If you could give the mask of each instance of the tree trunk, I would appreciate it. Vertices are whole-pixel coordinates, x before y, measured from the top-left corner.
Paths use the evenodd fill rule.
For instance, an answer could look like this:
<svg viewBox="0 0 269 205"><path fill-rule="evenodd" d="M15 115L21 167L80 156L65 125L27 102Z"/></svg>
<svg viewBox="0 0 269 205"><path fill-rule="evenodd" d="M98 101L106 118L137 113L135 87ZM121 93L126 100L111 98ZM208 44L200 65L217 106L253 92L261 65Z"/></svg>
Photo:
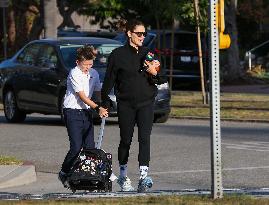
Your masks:
<svg viewBox="0 0 269 205"><path fill-rule="evenodd" d="M170 47L171 45L170 54L170 59L169 74L169 81L170 89L172 92L173 88L173 77L174 61L174 40L175 34L174 36L176 27L175 25L176 23L175 24L175 19L174 19L172 27L171 39L171 43Z"/></svg>
<svg viewBox="0 0 269 205"><path fill-rule="evenodd" d="M57 14L56 8L57 10L57 5L55 0L44 0L44 34L45 38L57 38L57 27L55 17L56 12Z"/></svg>
<svg viewBox="0 0 269 205"><path fill-rule="evenodd" d="M27 6L22 2L17 0L13 0L13 9L15 17L15 22L16 36L15 40L14 49L16 51L22 47L28 40L27 35L28 37L28 30L26 21L26 17L25 12L26 14Z"/></svg>
<svg viewBox="0 0 269 205"><path fill-rule="evenodd" d="M0 32L0 62L4 56L4 52L3 37L3 28L2 30L3 26L2 23L3 25L2 12L1 10L0 15L0 29L1 27Z"/></svg>
<svg viewBox="0 0 269 205"><path fill-rule="evenodd" d="M14 52L14 48L16 37L16 33L15 16L14 11L13 9L9 9L8 16L8 33L7 31L8 35L8 54L10 54Z"/></svg>
<svg viewBox="0 0 269 205"><path fill-rule="evenodd" d="M204 79L204 75L203 60L201 44L200 29L199 9L199 2L198 0L194 0L194 10L196 22L197 26L196 25L197 32L197 36L198 52L199 60L200 74L201 90L202 90L203 104L207 104L207 100L205 91L205 87L204 83L205 83Z"/></svg>
<svg viewBox="0 0 269 205"><path fill-rule="evenodd" d="M59 29L66 27L73 27L74 29L75 25L75 24L73 20L71 14L76 10L71 7L68 7L67 3L66 2L61 0L57 0L57 4L59 11L59 12L63 19L63 22L58 26L58 30Z"/></svg>
<svg viewBox="0 0 269 205"><path fill-rule="evenodd" d="M240 73L241 75L240 68L239 52L238 45L238 34L236 20L236 15L235 0L231 0L231 1L225 4L225 32L229 34L231 39L231 44L230 48L227 49L227 65L225 65L223 69L225 69L225 74L223 77L225 82L230 82L240 78Z"/></svg>

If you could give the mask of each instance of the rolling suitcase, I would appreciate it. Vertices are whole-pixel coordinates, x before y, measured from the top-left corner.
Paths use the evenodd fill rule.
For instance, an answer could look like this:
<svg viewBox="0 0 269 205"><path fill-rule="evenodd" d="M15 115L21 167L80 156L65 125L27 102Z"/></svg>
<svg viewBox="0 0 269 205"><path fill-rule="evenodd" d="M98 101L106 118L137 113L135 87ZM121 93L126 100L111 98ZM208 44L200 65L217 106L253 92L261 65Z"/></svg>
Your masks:
<svg viewBox="0 0 269 205"><path fill-rule="evenodd" d="M83 149L80 153L73 166L67 178L69 184L69 188L71 189L73 193L77 190L83 190L91 192L112 192L112 182L110 179L112 172L112 155L109 153L107 153L103 150L101 148L105 123L105 118L102 118L99 134L94 149Z"/></svg>

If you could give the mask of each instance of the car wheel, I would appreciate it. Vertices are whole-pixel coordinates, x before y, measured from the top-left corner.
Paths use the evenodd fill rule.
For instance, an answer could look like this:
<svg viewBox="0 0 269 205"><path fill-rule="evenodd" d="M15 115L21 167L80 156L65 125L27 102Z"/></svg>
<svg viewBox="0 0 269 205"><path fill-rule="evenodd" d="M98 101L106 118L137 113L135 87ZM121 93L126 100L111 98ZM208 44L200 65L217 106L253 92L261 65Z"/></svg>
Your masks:
<svg viewBox="0 0 269 205"><path fill-rule="evenodd" d="M169 116L169 113L164 113L166 114L156 114L154 117L154 122L157 123L164 123L168 120Z"/></svg>
<svg viewBox="0 0 269 205"><path fill-rule="evenodd" d="M24 112L20 111L17 105L16 99L14 94L11 90L7 92L4 97L4 110L5 118L10 122L21 122L25 120L26 116L26 114Z"/></svg>

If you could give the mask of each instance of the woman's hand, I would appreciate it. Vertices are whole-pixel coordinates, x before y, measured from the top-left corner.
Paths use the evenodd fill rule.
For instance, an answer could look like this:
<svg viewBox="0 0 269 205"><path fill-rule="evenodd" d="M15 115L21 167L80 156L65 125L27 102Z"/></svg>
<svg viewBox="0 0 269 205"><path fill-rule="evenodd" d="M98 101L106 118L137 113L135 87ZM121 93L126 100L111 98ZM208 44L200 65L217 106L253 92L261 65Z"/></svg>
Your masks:
<svg viewBox="0 0 269 205"><path fill-rule="evenodd" d="M104 117L108 117L108 109L106 109L102 107L100 107L99 111L99 115L101 118Z"/></svg>
<svg viewBox="0 0 269 205"><path fill-rule="evenodd" d="M157 69L160 65L160 62L157 60L152 60L154 61L149 62L151 61L145 61L144 64L148 67L146 71L151 74L155 76L157 75Z"/></svg>

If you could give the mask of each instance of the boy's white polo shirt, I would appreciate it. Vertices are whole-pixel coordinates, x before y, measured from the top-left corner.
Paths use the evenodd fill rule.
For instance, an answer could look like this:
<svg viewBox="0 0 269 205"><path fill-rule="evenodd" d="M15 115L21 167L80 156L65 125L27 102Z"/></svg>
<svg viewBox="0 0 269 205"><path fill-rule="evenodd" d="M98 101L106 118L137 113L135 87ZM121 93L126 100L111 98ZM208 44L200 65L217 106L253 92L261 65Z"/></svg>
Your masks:
<svg viewBox="0 0 269 205"><path fill-rule="evenodd" d="M80 91L84 91L85 95L89 98L91 98L94 91L100 91L101 89L101 85L98 72L95 69L91 68L90 69L88 74L83 73L79 68L77 65L76 67L71 70L68 76L67 81L67 88L66 93L64 98L64 102L63 104L64 108L79 109L89 109L90 107L82 101L79 97L77 93Z"/></svg>

